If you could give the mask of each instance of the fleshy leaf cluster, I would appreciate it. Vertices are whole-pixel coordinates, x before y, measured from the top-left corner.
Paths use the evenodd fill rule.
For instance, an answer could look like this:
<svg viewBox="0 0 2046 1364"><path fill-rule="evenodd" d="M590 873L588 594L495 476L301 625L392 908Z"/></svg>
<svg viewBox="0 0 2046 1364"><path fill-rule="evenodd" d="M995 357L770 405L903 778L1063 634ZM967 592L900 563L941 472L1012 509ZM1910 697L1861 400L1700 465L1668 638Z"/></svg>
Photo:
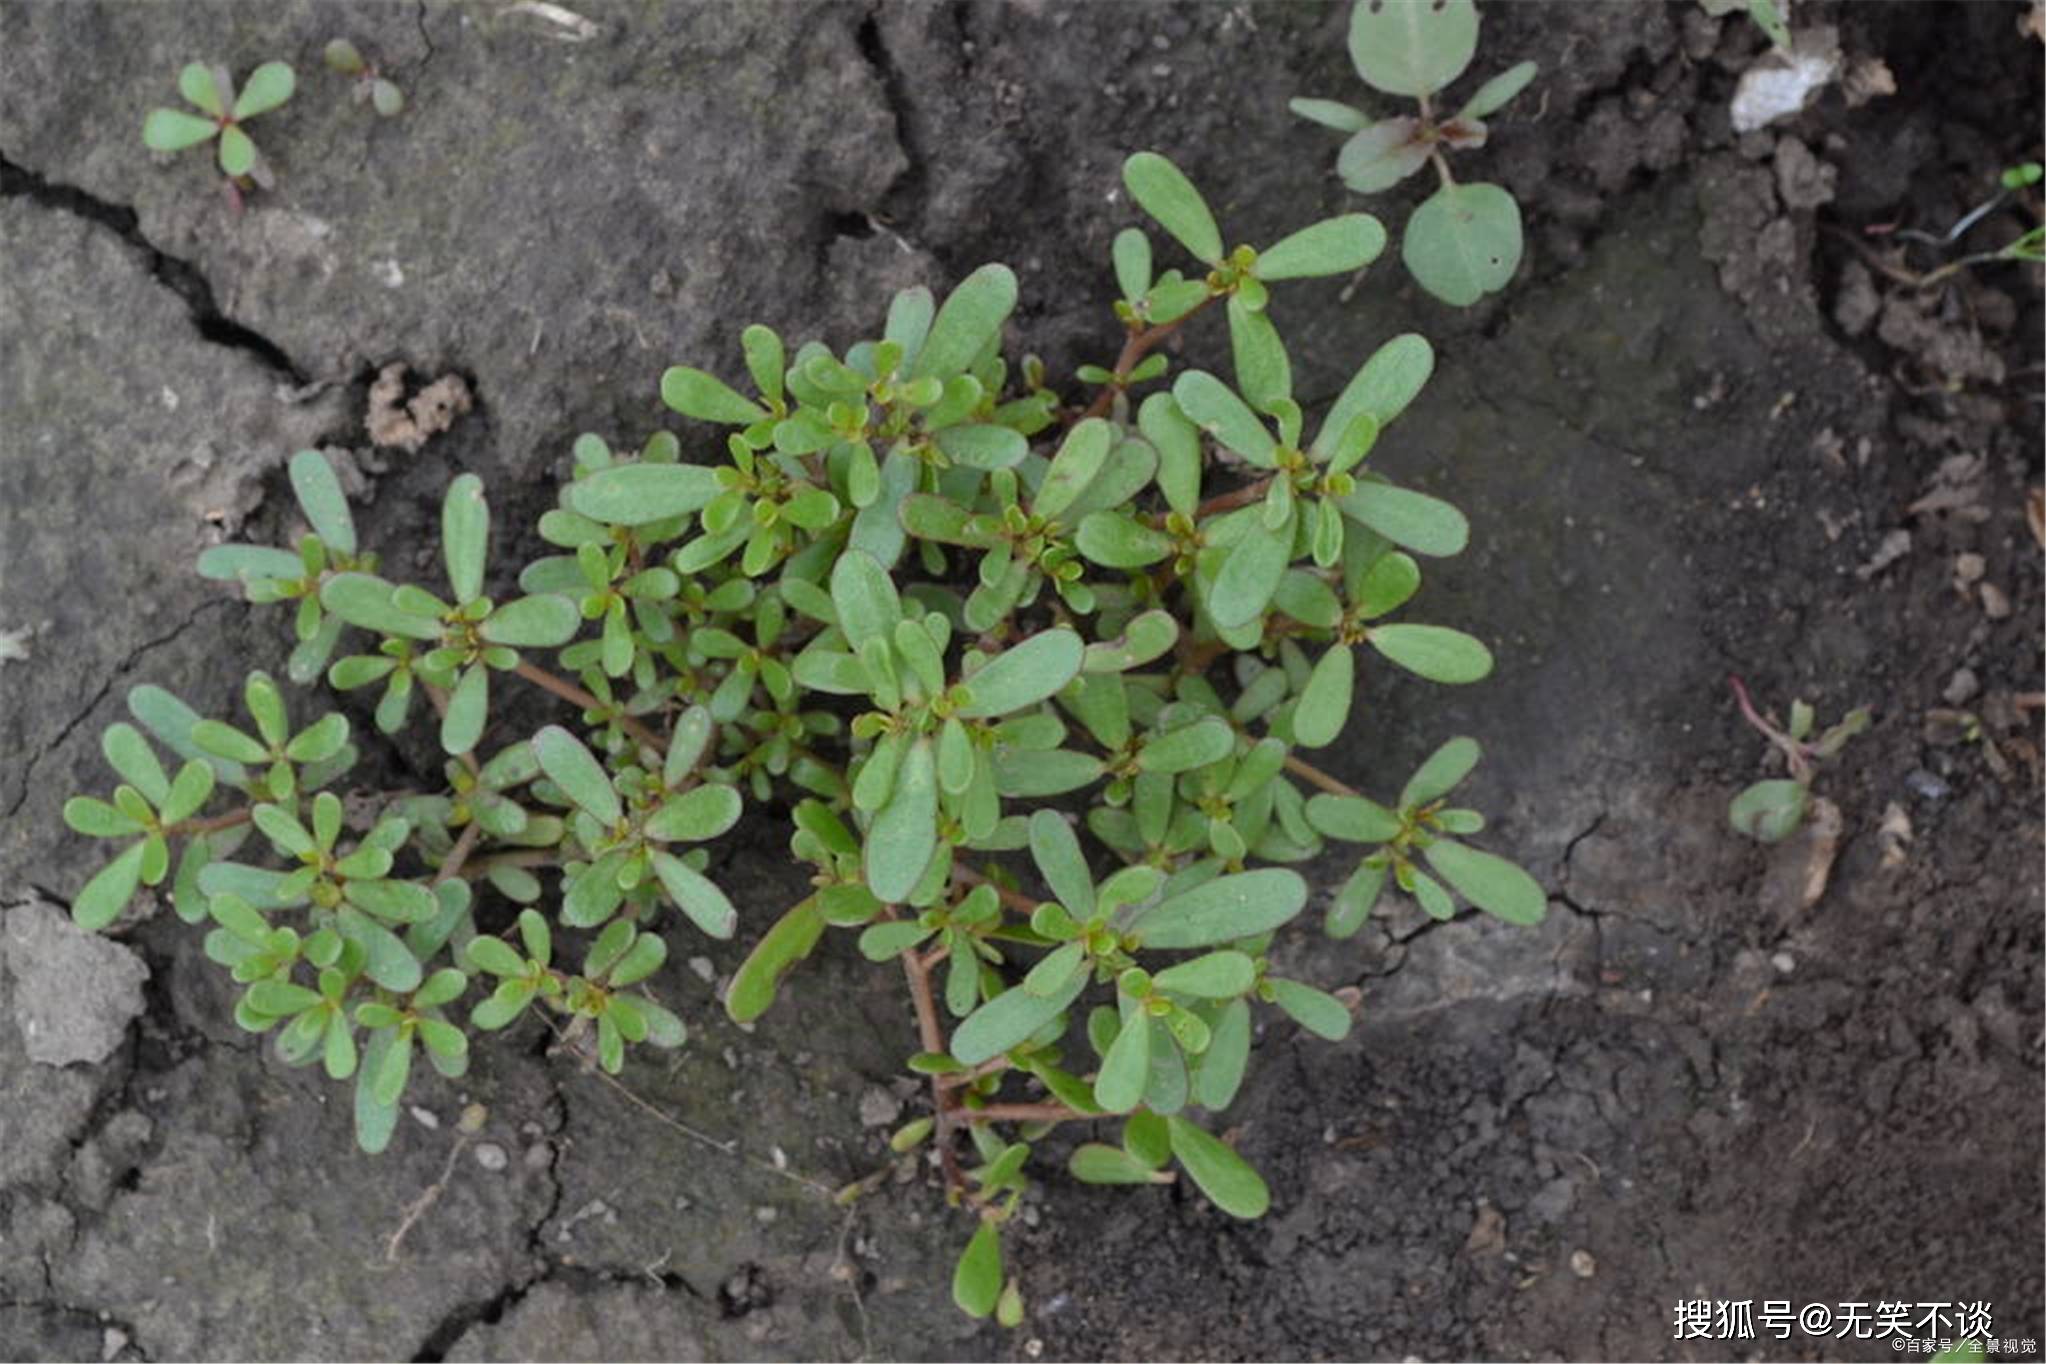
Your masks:
<svg viewBox="0 0 2046 1364"><path fill-rule="evenodd" d="M722 1004L741 1023L772 1008L828 929L905 977L918 1027L908 1069L931 1082L931 1109L895 1135L897 1151L935 1141L952 1198L978 1217L953 1283L962 1309L1013 1324L1024 1309L1000 1248L1040 1139L1059 1122L1115 1123L1121 1144L1084 1143L1068 1163L1081 1180L1135 1185L1187 1179L1226 1214L1257 1217L1272 1201L1266 1181L1210 1127L1241 1093L1261 1015L1340 1041L1354 1003L1278 971L1271 945L1313 898L1299 867L1342 845L1355 868L1325 915L1330 936L1352 935L1390 886L1441 918L1463 902L1516 925L1540 921L1546 897L1527 872L1471 843L1485 821L1448 798L1479 759L1475 741L1452 738L1381 805L1308 759L1322 749L1357 770L1372 747L1356 703L1361 674L1380 664L1447 686L1480 682L1494 666L1485 643L1420 611L1423 563L1463 551L1471 528L1453 504L1393 480L1372 457L1432 374L1433 349L1411 333L1381 344L1322 411L1306 409L1273 308L1290 280L1351 274L1386 245L1375 218L1344 213L1261 247L1228 243L1200 191L1164 156L1140 152L1123 169L1129 196L1191 260L1159 270L1148 229L1128 227L1113 242L1121 355L1077 373L1080 397L1052 388L1040 361L1004 352L1018 283L999 263L973 270L944 297L913 287L889 299L879 334L839 349L746 327L731 371L670 367L659 389L687 436L660 431L631 451L590 433L573 443L573 474L536 528L551 552L513 571L491 565L492 511L477 476L456 476L441 503L438 580L404 582L360 546L345 495L324 454L300 451L288 468L306 530L291 547L221 545L199 567L259 603L293 603L292 681L327 680L349 707L295 725L273 678L249 676L243 724L207 720L158 687L130 694L135 720L185 764L171 777L140 729L114 725L105 746L123 785L66 807L73 827L123 845L74 902L81 924L106 927L140 886L162 884L240 988L236 1021L273 1038L279 1059L353 1081L359 1143L381 1150L420 1058L445 1077L463 1074L474 1038L542 1018L604 1070L618 1072L632 1044L683 1045L682 1016L656 997L672 931L751 940ZM774 915L726 893L713 862L750 802L789 809L789 853L811 873L810 893ZM415 724L431 726L441 781L383 793L338 785L360 753ZM1160 344L1211 308L1226 321L1227 364L1177 370ZM519 684L560 704L538 729L515 727L500 697Z"/></svg>

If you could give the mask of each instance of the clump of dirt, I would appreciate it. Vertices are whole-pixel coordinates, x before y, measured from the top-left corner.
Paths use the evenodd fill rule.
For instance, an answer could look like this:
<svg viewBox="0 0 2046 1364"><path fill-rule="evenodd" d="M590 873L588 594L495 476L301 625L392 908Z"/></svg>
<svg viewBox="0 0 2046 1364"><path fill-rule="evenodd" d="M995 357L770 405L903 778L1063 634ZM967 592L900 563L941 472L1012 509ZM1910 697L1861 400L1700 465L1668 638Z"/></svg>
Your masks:
<svg viewBox="0 0 2046 1364"><path fill-rule="evenodd" d="M450 429L457 417L470 411L474 400L465 378L450 372L407 395L408 366L403 361L386 364L370 387L364 424L373 445L417 453L431 438Z"/></svg>

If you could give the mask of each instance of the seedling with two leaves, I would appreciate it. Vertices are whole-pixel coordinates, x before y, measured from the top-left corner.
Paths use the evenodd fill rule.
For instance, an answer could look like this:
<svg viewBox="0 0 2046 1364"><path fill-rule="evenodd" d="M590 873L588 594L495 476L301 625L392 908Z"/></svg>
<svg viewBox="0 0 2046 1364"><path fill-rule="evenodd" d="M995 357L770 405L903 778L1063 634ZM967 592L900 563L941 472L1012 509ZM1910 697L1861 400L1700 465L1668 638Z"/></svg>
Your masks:
<svg viewBox="0 0 2046 1364"><path fill-rule="evenodd" d="M405 106L405 96L398 86L384 75L378 66L366 59L357 46L346 38L336 38L329 41L323 49L323 59L329 68L353 80L353 97L357 103L368 102L381 117L391 118L402 112Z"/></svg>
<svg viewBox="0 0 2046 1364"><path fill-rule="evenodd" d="M1354 272L1385 245L1376 219L1343 214L1263 248L1225 243L1203 196L1163 156L1140 152L1123 170L1130 196L1196 264L1157 273L1143 228L1115 239L1122 352L1082 378L1092 396L1069 407L1034 360L1003 357L1017 281L999 264L972 271L942 302L920 287L893 296L880 335L838 352L751 326L740 337L748 391L689 366L663 375L662 399L691 422L723 429L713 462L691 462L666 431L629 454L590 434L574 443L574 476L538 528L552 549L500 596L487 559L492 520L479 479L457 476L441 507L442 587L391 581L363 548L327 458L301 451L289 471L309 532L292 548L218 546L199 565L255 601L296 603L290 677L370 696L376 731L395 735L433 710L445 787L340 799L330 788L358 756L341 714L295 730L269 677L249 679L251 731L203 720L160 688L137 688L130 711L187 766L170 779L137 729L110 729L107 753L126 783L111 802L73 801L74 827L131 842L77 899L80 922L105 927L140 883L161 884L182 841L172 900L243 989L236 1020L274 1038L278 1057L354 1081L358 1141L381 1150L421 1054L444 1076L463 1073L474 1038L546 1016L616 1072L634 1044L682 1045L684 1022L656 993L671 931L754 939L722 998L729 1017L751 1023L777 1002L828 1017L789 977L829 929L904 977L916 1032L907 1068L930 1083L930 1110L894 1135L896 1151L934 1144L949 1200L976 1218L952 1286L962 1309L1014 1324L1025 1306L1000 1249L1044 1135L1063 1122L1111 1125L1119 1144L1083 1143L1068 1164L1083 1181L1143 1185L1185 1178L1230 1216L1260 1216L1272 1194L1251 1163L1209 1129L1241 1092L1260 1012L1337 1040L1352 1026L1342 999L1275 971L1272 944L1311 898L1297 865L1342 842L1360 857L1326 924L1333 937L1353 935L1389 883L1439 917L1467 902L1515 925L1540 920L1545 898L1525 871L1467 844L1484 821L1447 798L1478 760L1475 741L1451 740L1383 806L1307 760L1350 730L1358 672L1378 660L1442 684L1478 682L1494 660L1474 636L1410 618L1426 559L1461 552L1470 527L1453 505L1391 481L1369 457L1433 372L1426 340L1395 336L1368 358L1316 422L1303 410L1271 308L1285 281ZM709 857L751 799L791 802L790 853L812 872L810 893L763 924L716 882ZM1231 374L1172 368L1159 346L1214 304L1226 318ZM566 704L554 721L518 734L494 711L500 680L530 684Z"/></svg>
<svg viewBox="0 0 2046 1364"><path fill-rule="evenodd" d="M1442 92L1465 72L1475 52L1480 18L1472 0L1355 0L1348 33L1348 51L1359 76L1376 91L1415 100L1416 113L1379 118L1348 104L1321 98L1294 98L1289 105L1296 114L1349 135L1337 159L1337 174L1357 193L1378 193L1432 164L1441 186L1411 214L1402 237L1402 257L1411 274L1429 293L1455 306L1467 306L1506 285L1516 272L1523 252L1521 212L1510 191L1492 183L1456 181L1444 153L1474 150L1486 144L1487 120L1520 93L1538 73L1535 62L1524 61L1485 81L1452 114L1437 103Z"/></svg>

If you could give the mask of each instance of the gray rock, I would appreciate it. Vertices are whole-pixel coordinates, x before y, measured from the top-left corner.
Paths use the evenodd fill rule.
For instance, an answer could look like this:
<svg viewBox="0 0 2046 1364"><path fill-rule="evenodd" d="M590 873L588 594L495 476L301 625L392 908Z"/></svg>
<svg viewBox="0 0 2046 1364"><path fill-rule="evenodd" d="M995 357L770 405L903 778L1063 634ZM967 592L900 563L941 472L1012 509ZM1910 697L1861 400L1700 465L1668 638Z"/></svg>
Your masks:
<svg viewBox="0 0 2046 1364"><path fill-rule="evenodd" d="M120 944L77 928L64 912L41 902L8 909L0 940L7 969L14 979L13 1015L30 1061L49 1066L102 1062L120 1046L129 1023L145 1008L141 987L150 972L139 956Z"/></svg>

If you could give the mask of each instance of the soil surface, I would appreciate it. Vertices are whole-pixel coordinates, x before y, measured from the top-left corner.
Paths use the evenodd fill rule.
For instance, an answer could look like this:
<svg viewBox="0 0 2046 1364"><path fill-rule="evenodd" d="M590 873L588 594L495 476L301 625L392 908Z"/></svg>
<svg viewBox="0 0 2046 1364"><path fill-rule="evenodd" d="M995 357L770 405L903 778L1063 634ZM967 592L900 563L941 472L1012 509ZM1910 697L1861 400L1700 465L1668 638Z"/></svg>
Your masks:
<svg viewBox="0 0 2046 1364"><path fill-rule="evenodd" d="M900 1075L915 1034L899 981L832 940L796 979L810 1007L734 1028L713 996L757 925L803 892L772 817L743 823L712 866L743 907L739 943L678 942L656 986L691 1019L689 1047L607 1082L530 1029L483 1048L464 1081L417 1080L388 1154L354 1151L346 1093L234 1029L229 983L168 911L83 941L60 915L98 859L57 817L66 796L109 786L96 738L143 681L225 716L249 667L282 668L287 626L189 571L205 544L292 532L284 459L308 445L350 452L367 543L429 546L447 479L481 473L498 516L497 564L521 562L578 431L630 446L674 420L655 392L669 363L733 372L746 322L842 345L876 326L892 290L1005 260L1023 283L1013 339L1061 372L1114 354L1108 240L1132 219L1116 170L1132 150L1164 150L1209 191L1231 240L1260 240L1353 206L1402 223L1420 182L1360 204L1331 175L1337 138L1288 114L1288 95L1363 98L1342 49L1348 5L800 5L0 3L0 231L6 243L0 517L0 1358L1898 1358L1887 1337L1768 1330L1763 1304L1990 1303L1996 1357L2037 1358L2046 1327L2042 1266L2041 270L2004 262L1922 277L2038 222L2036 188L1996 209L1955 246L1929 245L2041 146L2041 53L2031 6L1797 3L1794 27L1836 44L1846 75L1793 118L1737 135L1728 105L1766 42L1748 18L1682 4L1486 4L1478 76L1531 57L1542 75L1459 168L1512 189L1527 216L1528 258L1510 288L1465 312L1420 295L1389 256L1360 283L1282 285L1273 302L1311 411L1386 337L1419 329L1439 350L1436 377L1373 457L1470 514L1472 551L1430 574L1426 616L1484 636L1501 662L1490 681L1454 691L1372 676L1330 769L1380 792L1450 733L1485 744L1475 803L1553 897L1541 929L1386 908L1348 944L1300 928L1275 949L1295 976L1363 991L1358 1028L1338 1046L1268 1024L1246 1090L1220 1123L1273 1186L1271 1215L1235 1223L1186 1188L1089 1189L1048 1168L1009 1247L1028 1312L1013 1332L958 1316L947 1285L967 1228L913 1161L848 1208L832 1192L890 1164L884 1134L924 1100ZM199 153L152 159L137 132L189 59L297 65L297 98L251 125L279 179L236 209ZM1773 848L1729 832L1727 799L1777 767L1731 701L1730 672L1769 710L1874 708L1875 724L1820 771L1823 816ZM399 363L410 392L454 374L474 402L412 452L372 444L371 383ZM346 35L406 90L405 114L379 121L317 57ZM1679 1304L1752 1301L1757 1339L1685 1335ZM416 743L374 757L397 782L439 770ZM1226 340L1194 328L1184 358L1226 364Z"/></svg>

